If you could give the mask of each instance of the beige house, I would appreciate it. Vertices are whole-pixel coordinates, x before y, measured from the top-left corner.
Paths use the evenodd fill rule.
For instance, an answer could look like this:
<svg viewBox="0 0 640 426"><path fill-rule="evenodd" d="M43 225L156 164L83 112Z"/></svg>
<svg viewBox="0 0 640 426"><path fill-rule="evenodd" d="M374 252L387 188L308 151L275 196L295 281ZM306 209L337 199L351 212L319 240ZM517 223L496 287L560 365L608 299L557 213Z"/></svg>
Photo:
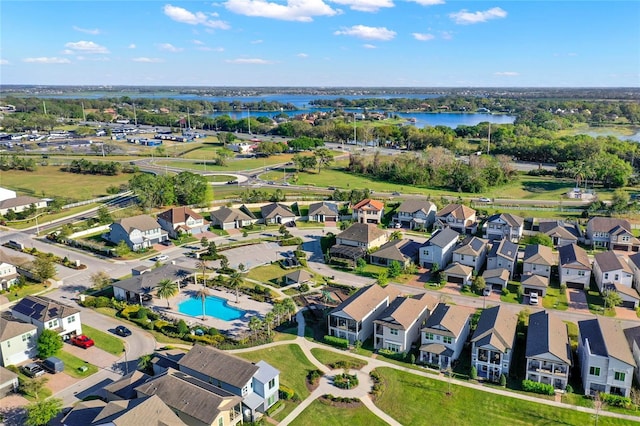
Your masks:
<svg viewBox="0 0 640 426"><path fill-rule="evenodd" d="M566 388L572 363L572 354L570 341L568 335L567 325L554 315L543 310L530 315L526 343L526 380L530 380L551 385L556 389L562 390Z"/></svg>
<svg viewBox="0 0 640 426"><path fill-rule="evenodd" d="M439 303L427 320L421 334L420 361L427 364L436 365L442 370L448 369L454 361L458 359L466 341L470 330L470 320L471 316L474 312L473 308L457 305L450 305Z"/></svg>
<svg viewBox="0 0 640 426"><path fill-rule="evenodd" d="M463 286L471 284L473 272L473 268L469 266L458 263L452 263L442 272L446 278L447 282L455 283L460 284Z"/></svg>
<svg viewBox="0 0 640 426"><path fill-rule="evenodd" d="M525 246L525 249L523 259L523 274L532 274L544 276L548 278L551 276L551 268L555 263L555 257L550 247L537 244Z"/></svg>
<svg viewBox="0 0 640 426"><path fill-rule="evenodd" d="M359 223L354 223L348 228L336 236L336 244L330 248L329 253L332 259L342 259L353 262L357 262L357 259L365 257L368 251L375 247L379 247L388 242L388 236L387 232L373 224Z"/></svg>
<svg viewBox="0 0 640 426"><path fill-rule="evenodd" d="M171 238L177 238L179 234L197 235L207 231L209 224L200 214L187 207L177 207L164 211L157 216L158 222L163 230L167 231Z"/></svg>
<svg viewBox="0 0 640 426"><path fill-rule="evenodd" d="M17 365L34 357L37 355L37 346L38 330L36 326L16 319L10 319L3 315L0 319L0 356L1 366Z"/></svg>
<svg viewBox="0 0 640 426"><path fill-rule="evenodd" d="M251 225L258 220L254 217L250 216L248 211L241 208L231 208L223 206L216 210L210 212L210 217L212 225L224 230L231 229L236 229Z"/></svg>
<svg viewBox="0 0 640 426"><path fill-rule="evenodd" d="M575 244L567 244L558 248L558 259L560 283L565 285L569 288L589 289L591 274L591 263L585 250Z"/></svg>
<svg viewBox="0 0 640 426"><path fill-rule="evenodd" d="M367 224L377 224L381 223L383 212L384 214L384 202L367 198L354 205L352 208L353 212L353 220L358 223Z"/></svg>
<svg viewBox="0 0 640 426"><path fill-rule="evenodd" d="M434 229L439 229L450 228L461 234L471 235L476 233L477 229L476 216L476 211L473 209L461 204L449 204L439 211L436 214Z"/></svg>
<svg viewBox="0 0 640 426"><path fill-rule="evenodd" d="M471 339L472 347L472 358L471 363L476 369L478 377L497 382L502 374L508 375L516 336L517 317L506 308L499 305L483 310L478 321L477 327Z"/></svg>

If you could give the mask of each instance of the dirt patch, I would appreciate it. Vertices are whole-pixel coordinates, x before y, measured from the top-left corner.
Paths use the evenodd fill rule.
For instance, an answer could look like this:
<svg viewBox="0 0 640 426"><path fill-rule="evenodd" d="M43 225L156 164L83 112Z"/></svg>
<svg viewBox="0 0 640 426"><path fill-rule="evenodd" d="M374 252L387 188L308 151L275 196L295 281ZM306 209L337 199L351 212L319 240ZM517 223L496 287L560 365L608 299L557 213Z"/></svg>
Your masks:
<svg viewBox="0 0 640 426"><path fill-rule="evenodd" d="M363 405L362 401L357 398L340 397L329 395L324 395L319 398L320 402L326 405L334 407L345 408L355 408Z"/></svg>

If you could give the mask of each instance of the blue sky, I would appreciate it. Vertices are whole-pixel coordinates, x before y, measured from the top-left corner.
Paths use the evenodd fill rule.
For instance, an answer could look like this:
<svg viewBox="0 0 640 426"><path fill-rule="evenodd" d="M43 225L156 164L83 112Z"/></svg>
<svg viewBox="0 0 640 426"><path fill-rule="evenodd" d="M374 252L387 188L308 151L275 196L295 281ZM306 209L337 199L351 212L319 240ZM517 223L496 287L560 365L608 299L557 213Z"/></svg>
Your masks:
<svg viewBox="0 0 640 426"><path fill-rule="evenodd" d="M0 83L9 84L243 86L402 86L437 87L640 87L640 1L461 1L439 0L313 0L131 1L30 1L2 0L0 7Z"/></svg>

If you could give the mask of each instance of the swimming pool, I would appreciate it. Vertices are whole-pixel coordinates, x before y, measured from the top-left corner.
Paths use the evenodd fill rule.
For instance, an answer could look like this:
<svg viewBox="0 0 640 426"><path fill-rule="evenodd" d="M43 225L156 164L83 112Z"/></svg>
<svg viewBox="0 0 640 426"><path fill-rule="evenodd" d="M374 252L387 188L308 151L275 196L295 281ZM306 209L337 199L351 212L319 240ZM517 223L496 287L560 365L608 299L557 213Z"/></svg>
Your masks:
<svg viewBox="0 0 640 426"><path fill-rule="evenodd" d="M207 296L205 303L205 315L224 320L229 321L243 317L246 312L243 310L229 306L226 300L213 296ZM202 316L202 303L201 299L190 298L177 305L179 312L193 317Z"/></svg>

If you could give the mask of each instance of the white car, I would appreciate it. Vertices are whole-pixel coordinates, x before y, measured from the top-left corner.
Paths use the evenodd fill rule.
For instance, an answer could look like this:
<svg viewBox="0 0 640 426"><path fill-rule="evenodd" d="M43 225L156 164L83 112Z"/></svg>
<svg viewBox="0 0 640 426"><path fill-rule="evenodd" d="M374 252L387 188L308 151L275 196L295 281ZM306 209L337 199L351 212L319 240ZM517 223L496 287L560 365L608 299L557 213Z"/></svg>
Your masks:
<svg viewBox="0 0 640 426"><path fill-rule="evenodd" d="M529 294L529 304L532 305L537 305L538 303L538 293L536 292L534 292Z"/></svg>
<svg viewBox="0 0 640 426"><path fill-rule="evenodd" d="M155 257L151 260L156 261L166 261L170 258L166 255L160 255Z"/></svg>
<svg viewBox="0 0 640 426"><path fill-rule="evenodd" d="M483 198L479 198L479 201L485 203L491 203L491 199L486 197L481 197Z"/></svg>

